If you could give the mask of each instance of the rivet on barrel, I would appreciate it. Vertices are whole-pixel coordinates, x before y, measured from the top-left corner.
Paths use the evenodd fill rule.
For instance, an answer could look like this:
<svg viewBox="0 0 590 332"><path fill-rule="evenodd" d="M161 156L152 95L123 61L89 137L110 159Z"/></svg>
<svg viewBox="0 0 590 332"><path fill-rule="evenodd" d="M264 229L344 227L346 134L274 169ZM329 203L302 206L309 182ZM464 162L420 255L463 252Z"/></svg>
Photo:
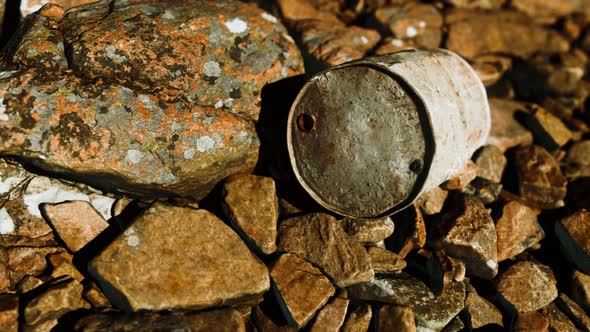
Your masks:
<svg viewBox="0 0 590 332"><path fill-rule="evenodd" d="M490 113L484 86L470 66L456 54L445 50L411 50L362 59L337 66L316 75L303 87L291 109L288 125L288 146L291 162L297 179L308 193L324 207L342 215L358 218L378 218L392 214L412 203L421 193L437 186L460 170L475 150L484 144L490 130Z"/></svg>

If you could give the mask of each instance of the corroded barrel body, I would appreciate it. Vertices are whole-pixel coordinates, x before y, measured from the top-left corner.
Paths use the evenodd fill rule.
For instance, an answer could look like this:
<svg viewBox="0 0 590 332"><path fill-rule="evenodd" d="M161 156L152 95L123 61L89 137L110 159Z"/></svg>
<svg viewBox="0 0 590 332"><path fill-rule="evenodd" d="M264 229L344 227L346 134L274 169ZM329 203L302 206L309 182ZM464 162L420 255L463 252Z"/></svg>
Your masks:
<svg viewBox="0 0 590 332"><path fill-rule="evenodd" d="M302 89L293 105L288 119L287 140L292 167L298 180L307 192L321 205L341 215L358 218L377 218L393 214L412 203L420 194L437 186L461 170L474 151L485 143L490 129L490 112L484 86L469 64L457 55L445 50L416 49L379 56L365 58L331 68L314 76Z"/></svg>

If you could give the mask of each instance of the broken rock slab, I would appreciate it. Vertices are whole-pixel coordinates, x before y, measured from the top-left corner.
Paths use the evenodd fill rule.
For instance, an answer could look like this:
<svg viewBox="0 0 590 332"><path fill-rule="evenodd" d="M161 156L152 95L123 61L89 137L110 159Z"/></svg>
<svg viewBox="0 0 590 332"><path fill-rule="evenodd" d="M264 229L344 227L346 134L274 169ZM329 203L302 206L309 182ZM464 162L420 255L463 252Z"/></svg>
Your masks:
<svg viewBox="0 0 590 332"><path fill-rule="evenodd" d="M547 319L540 312L536 311L529 311L531 312L519 313L516 319L514 331L521 332L544 332L548 331L549 323Z"/></svg>
<svg viewBox="0 0 590 332"><path fill-rule="evenodd" d="M89 263L89 271L114 306L127 311L135 310L196 309L215 307L251 301L269 289L270 283L267 268L249 250L236 233L219 219L209 212L190 208L169 206L158 203L145 211L130 227Z"/></svg>
<svg viewBox="0 0 590 332"><path fill-rule="evenodd" d="M416 202L419 206L424 214L428 215L432 215L440 212L444 205L444 204L449 192L439 187L435 187L435 188L421 195Z"/></svg>
<svg viewBox="0 0 590 332"><path fill-rule="evenodd" d="M491 130L488 139L488 144L494 145L499 148L503 152L510 148L521 145L530 145L533 141L533 137L532 133L516 120L515 115L519 112L527 112L526 104L507 99L489 98L491 117Z"/></svg>
<svg viewBox="0 0 590 332"><path fill-rule="evenodd" d="M572 286L570 295L575 302L583 308L586 312L590 312L590 276L579 271L575 270L572 276L571 281Z"/></svg>
<svg viewBox="0 0 590 332"><path fill-rule="evenodd" d="M469 316L471 327L475 329L491 324L494 324L503 327L502 314L493 304L477 294L474 288L467 292L467 296L465 300L465 308Z"/></svg>
<svg viewBox="0 0 590 332"><path fill-rule="evenodd" d="M372 268L376 274L387 274L398 273L402 271L406 266L406 261L398 255L392 251L379 247L372 246L366 249L370 257L371 263Z"/></svg>
<svg viewBox="0 0 590 332"><path fill-rule="evenodd" d="M509 259L523 252L529 248L537 244L544 238L545 234L537 219L539 212L517 201L510 201L502 207L502 216L497 220L496 225L498 262Z"/></svg>
<svg viewBox="0 0 590 332"><path fill-rule="evenodd" d="M561 309L554 303L551 303L546 306L541 311L543 315L547 320L549 324L549 331L571 332L575 332L579 331L575 325Z"/></svg>
<svg viewBox="0 0 590 332"><path fill-rule="evenodd" d="M407 306L387 305L383 305L377 313L377 331L399 331L416 332L416 325L413 310Z"/></svg>
<svg viewBox="0 0 590 332"><path fill-rule="evenodd" d="M386 218L375 220L362 220L350 218L345 218L339 221L343 229L348 235L359 243L366 244L378 242L384 240L393 234L395 226L391 218L387 217Z"/></svg>
<svg viewBox="0 0 590 332"><path fill-rule="evenodd" d="M285 317L291 326L299 328L303 327L329 299L334 294L335 289L328 278L322 274L322 272L307 262L293 254L288 253L281 256L273 265L270 272L277 297L278 298Z"/></svg>
<svg viewBox="0 0 590 332"><path fill-rule="evenodd" d="M519 312L528 312L541 309L558 297L555 278L550 268L546 266L528 261L520 261L509 268L499 276L497 283L497 289L508 302Z"/></svg>
<svg viewBox="0 0 590 332"><path fill-rule="evenodd" d="M313 213L291 218L281 222L279 229L278 251L291 252L319 267L338 287L345 287L357 283L371 280L374 276L374 272L371 268L369 255L363 247L343 231L339 222L333 217L324 213Z"/></svg>
<svg viewBox="0 0 590 332"><path fill-rule="evenodd" d="M368 331L369 327L372 317L372 311L371 306L365 303L362 303L348 315L344 324L342 328L342 332L364 332Z"/></svg>
<svg viewBox="0 0 590 332"><path fill-rule="evenodd" d="M338 332L342 326L346 317L348 306L350 301L346 299L335 297L318 312L316 316L313 324L310 330L312 332L330 332L328 331Z"/></svg>
<svg viewBox="0 0 590 332"><path fill-rule="evenodd" d="M563 253L579 270L585 273L590 273L590 239L587 234L590 230L590 212L584 209L582 209L565 218L555 224L555 231Z"/></svg>
<svg viewBox="0 0 590 332"><path fill-rule="evenodd" d="M497 183L501 182L503 172L507 162L507 159L499 148L493 145L486 145L477 152L474 160L476 167L477 176Z"/></svg>

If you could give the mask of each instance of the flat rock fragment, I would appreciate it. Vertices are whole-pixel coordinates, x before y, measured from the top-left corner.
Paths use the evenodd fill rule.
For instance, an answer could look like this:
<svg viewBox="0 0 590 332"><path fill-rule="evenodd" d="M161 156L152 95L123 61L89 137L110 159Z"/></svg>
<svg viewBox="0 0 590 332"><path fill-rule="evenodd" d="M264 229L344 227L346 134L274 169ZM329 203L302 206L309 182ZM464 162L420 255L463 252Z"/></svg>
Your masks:
<svg viewBox="0 0 590 332"><path fill-rule="evenodd" d="M549 326L549 322L540 312L536 311L529 311L531 312L519 313L515 323L514 331L523 332L544 332L548 331Z"/></svg>
<svg viewBox="0 0 590 332"><path fill-rule="evenodd" d="M476 329L490 324L494 324L499 326L503 326L502 317L502 313L491 303L479 295L474 291L469 291L465 300L465 307L469 315L471 325L473 329Z"/></svg>
<svg viewBox="0 0 590 332"><path fill-rule="evenodd" d="M376 247L372 246L367 249L371 262L371 266L375 273L380 274L385 274L398 273L402 271L406 266L405 260L395 253L389 250L380 247Z"/></svg>
<svg viewBox="0 0 590 332"><path fill-rule="evenodd" d="M258 331L273 332L295 332L299 330L291 326L287 325L280 325L276 323L267 316L263 311L259 304L253 308L251 318L254 324Z"/></svg>
<svg viewBox="0 0 590 332"><path fill-rule="evenodd" d="M549 151L553 151L563 146L573 138L573 134L559 118L543 108L537 106L534 111L530 115L527 122L529 127L535 135L536 141Z"/></svg>
<svg viewBox="0 0 590 332"><path fill-rule="evenodd" d="M441 14L434 5L411 2L407 2L399 5L385 6L380 8L375 11L375 18L381 25L389 30L397 41L415 46L431 48L435 48L439 47L442 39L442 32L443 18Z"/></svg>
<svg viewBox="0 0 590 332"><path fill-rule="evenodd" d="M362 220L349 218L345 218L339 221L341 224L344 231L352 238L358 242L364 244L378 242L384 240L393 234L394 230L394 224L390 217L376 220Z"/></svg>
<svg viewBox="0 0 590 332"><path fill-rule="evenodd" d="M51 254L46 257L47 260L51 266L51 277L56 278L64 276L68 276L73 278L81 283L84 278L83 276L73 264L73 256L66 252L59 252L57 253Z"/></svg>
<svg viewBox="0 0 590 332"><path fill-rule="evenodd" d="M0 255L6 254L5 259L8 273L6 275L9 288L1 291L14 290L19 282L26 276L39 276L48 269L47 255L63 251L62 247L52 246L35 247L23 246L16 246L5 249L0 246Z"/></svg>
<svg viewBox="0 0 590 332"><path fill-rule="evenodd" d="M556 302L561 308L564 313L569 316L573 323L580 328L585 331L590 331L590 318L579 305L563 293L560 293L558 298Z"/></svg>
<svg viewBox="0 0 590 332"><path fill-rule="evenodd" d="M517 255L540 242L544 238L545 234L537 220L537 216L539 212L523 204L516 201L510 201L503 206L501 217L497 220L496 225L498 261L502 261L513 257Z"/></svg>
<svg viewBox="0 0 590 332"><path fill-rule="evenodd" d="M0 330L7 332L18 332L18 320L19 314L18 310L19 306L19 300L17 295L13 294L0 294Z"/></svg>
<svg viewBox="0 0 590 332"><path fill-rule="evenodd" d="M505 151L510 148L521 145L527 145L533 143L533 136L531 132L524 127L521 123L516 120L515 115L518 112L526 112L526 105L519 102L507 99L490 98L489 102L490 106L492 124L490 134L488 140L488 144L497 146L500 150Z"/></svg>
<svg viewBox="0 0 590 332"><path fill-rule="evenodd" d="M299 328L303 327L313 316L329 299L334 294L335 290L328 278L321 273L317 268L293 254L284 254L274 263L271 269L270 274L276 288L276 291L281 303L281 308L290 324Z"/></svg>
<svg viewBox="0 0 590 332"><path fill-rule="evenodd" d="M102 216L93 208L91 204L85 201L69 201L64 203L54 204L44 204L43 208L47 221L52 224L58 235L72 252L78 251L91 241L109 226Z"/></svg>
<svg viewBox="0 0 590 332"><path fill-rule="evenodd" d="M369 256L363 247L344 232L336 219L328 214L320 213L314 213L288 219L281 223L279 228L278 251L291 252L319 267L338 287L345 287L352 284L371 280L375 272L371 269Z"/></svg>
<svg viewBox="0 0 590 332"><path fill-rule="evenodd" d="M432 215L438 213L442 210L445 201L449 192L439 187L435 187L435 188L423 194L418 198L417 203L421 209L424 214L428 215Z"/></svg>
<svg viewBox="0 0 590 332"><path fill-rule="evenodd" d="M585 273L590 273L590 239L587 234L590 230L590 212L584 209L582 209L563 219L559 222L555 224L555 231L559 240L562 251L567 258L579 269Z"/></svg>
<svg viewBox="0 0 590 332"><path fill-rule="evenodd" d="M496 201L500 197L503 188L502 184L494 182L484 178L477 177L472 181L464 188L462 192L467 194L472 195L478 198L485 204L490 204Z"/></svg>
<svg viewBox="0 0 590 332"><path fill-rule="evenodd" d="M310 331L315 332L338 332L342 326L346 317L347 312L349 303L349 300L336 297L327 304L318 312L312 325Z"/></svg>
<svg viewBox="0 0 590 332"><path fill-rule="evenodd" d="M557 332L575 332L579 331L574 324L560 309L555 303L551 303L546 306L541 311L543 315L547 320L549 324L549 330Z"/></svg>
<svg viewBox="0 0 590 332"><path fill-rule="evenodd" d="M590 155L590 140L583 140L578 142L573 143L569 149L565 160L567 164L565 171L566 176L571 177L590 177L590 158L587 156Z"/></svg>
<svg viewBox="0 0 590 332"><path fill-rule="evenodd" d="M463 190L472 180L476 178L477 174L477 168L476 164L469 160L461 171L443 184L443 187L447 190Z"/></svg>
<svg viewBox="0 0 590 332"><path fill-rule="evenodd" d="M278 199L276 195L275 183L273 179L269 178L251 175L233 177L224 183L224 201L227 213L229 218L234 225L246 235L247 239L252 241L263 253L270 254L276 250L277 222L279 215Z"/></svg>
<svg viewBox="0 0 590 332"><path fill-rule="evenodd" d="M20 14L24 17L35 12L45 4L50 3L58 5L62 7L66 10L68 9L86 4L95 2L97 0L28 0L20 2Z"/></svg>
<svg viewBox="0 0 590 332"><path fill-rule="evenodd" d="M209 212L190 208L169 206L157 203L142 214L130 227L89 263L89 271L111 302L116 306L127 311L144 309L151 310L159 310L179 308L186 309L200 309L247 302L255 299L270 288L270 282L267 269L249 250L236 233L219 219Z"/></svg>
<svg viewBox="0 0 590 332"><path fill-rule="evenodd" d="M416 332L416 325L413 312L411 308L406 306L386 305L380 308L377 314L377 327L378 331L399 331Z"/></svg>
<svg viewBox="0 0 590 332"><path fill-rule="evenodd" d="M590 312L590 276L579 271L575 270L572 276L571 283L572 284L571 291L571 296L574 301L583 308L586 312Z"/></svg>
<svg viewBox="0 0 590 332"><path fill-rule="evenodd" d="M522 261L513 265L499 276L497 284L497 289L509 303L513 305L518 312L528 312L540 309L553 301L557 296L556 280L550 268L546 266L527 261Z"/></svg>
<svg viewBox="0 0 590 332"><path fill-rule="evenodd" d="M477 176L497 183L501 181L503 172L507 162L507 160L503 153L498 147L491 145L486 145L477 152L474 160L476 167Z"/></svg>
<svg viewBox="0 0 590 332"><path fill-rule="evenodd" d="M442 331L443 332L456 332L463 331L465 327L465 325L461 319L457 316L458 317L453 318L449 324L448 323Z"/></svg>
<svg viewBox="0 0 590 332"><path fill-rule="evenodd" d="M342 332L364 332L368 331L369 327L372 317L372 311L371 306L365 303L362 303L348 315L344 324L342 328Z"/></svg>

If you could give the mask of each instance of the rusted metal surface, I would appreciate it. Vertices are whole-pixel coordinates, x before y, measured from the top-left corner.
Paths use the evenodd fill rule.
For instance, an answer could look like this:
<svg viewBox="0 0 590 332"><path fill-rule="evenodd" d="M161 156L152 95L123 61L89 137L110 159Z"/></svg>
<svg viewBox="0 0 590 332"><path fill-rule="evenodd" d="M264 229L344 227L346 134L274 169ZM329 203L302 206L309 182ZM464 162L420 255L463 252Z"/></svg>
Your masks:
<svg viewBox="0 0 590 332"><path fill-rule="evenodd" d="M490 112L484 87L472 68L458 56L446 50L410 50L401 52L361 59L334 67L315 76L305 85L293 105L289 118L287 138L291 162L297 178L307 192L324 207L342 215L358 218L376 218L392 214L412 203L422 192L432 189L459 171L475 150L485 143L490 127Z"/></svg>

